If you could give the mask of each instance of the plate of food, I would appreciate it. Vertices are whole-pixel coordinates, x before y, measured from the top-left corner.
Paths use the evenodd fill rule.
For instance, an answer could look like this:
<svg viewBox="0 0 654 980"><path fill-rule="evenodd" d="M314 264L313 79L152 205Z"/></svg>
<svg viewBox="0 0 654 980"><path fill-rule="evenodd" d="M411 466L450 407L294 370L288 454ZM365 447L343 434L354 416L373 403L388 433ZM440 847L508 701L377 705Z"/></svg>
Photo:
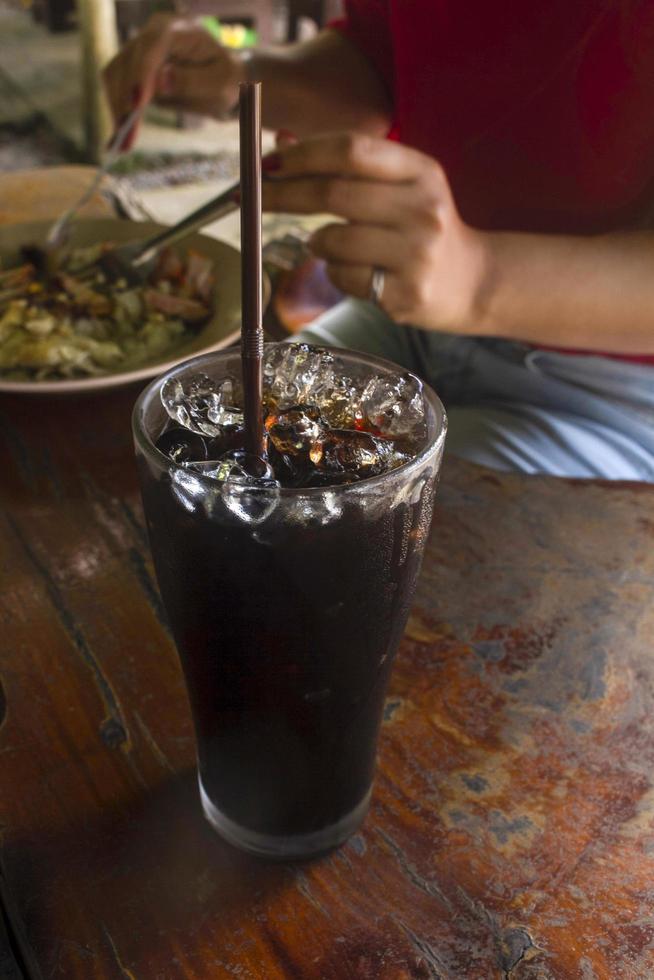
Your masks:
<svg viewBox="0 0 654 980"><path fill-rule="evenodd" d="M240 256L237 250L222 242L195 232L175 247L163 250L147 282L142 284L107 277L99 265L89 278L88 267L113 245L146 238L163 229L161 225L108 218L79 218L72 224L66 248L57 259L56 268L45 270L38 257L52 222L43 221L0 227L0 392L55 394L91 392L148 379L193 355L223 348L238 340L240 329ZM266 280L263 293L270 293Z"/></svg>

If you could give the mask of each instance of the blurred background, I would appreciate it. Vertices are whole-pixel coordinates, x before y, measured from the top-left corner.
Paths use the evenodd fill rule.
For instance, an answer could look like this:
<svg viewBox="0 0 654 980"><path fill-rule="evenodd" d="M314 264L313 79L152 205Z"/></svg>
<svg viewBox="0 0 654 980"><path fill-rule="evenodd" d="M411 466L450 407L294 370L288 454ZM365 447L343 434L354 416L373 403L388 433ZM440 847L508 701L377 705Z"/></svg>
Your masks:
<svg viewBox="0 0 654 980"><path fill-rule="evenodd" d="M111 130L98 78L102 64L157 11L170 11L202 17L207 29L224 44L240 48L259 42L265 44L283 43L310 36L340 11L340 0L0 0L0 170L63 161L97 162ZM230 134L216 124L181 114L150 110L132 167L147 163L137 156L156 157L205 156L230 145ZM150 165L165 162L150 159Z"/></svg>
<svg viewBox="0 0 654 980"><path fill-rule="evenodd" d="M101 67L156 11L170 11L201 17L207 30L224 44L235 47L282 44L310 37L342 10L341 0L0 0L0 220L9 222L60 210L88 183L87 166L100 164L112 128L101 84ZM136 220L153 220L169 225L213 197L238 176L238 126L151 106L145 115L135 146L115 163L101 190L114 214ZM273 306L286 331L294 332L340 297L323 274L322 264L308 259L302 244L326 216L265 215L263 232L270 269L278 273ZM204 231L237 247L240 243L240 219L237 213ZM263 132L264 151L273 145L274 134Z"/></svg>

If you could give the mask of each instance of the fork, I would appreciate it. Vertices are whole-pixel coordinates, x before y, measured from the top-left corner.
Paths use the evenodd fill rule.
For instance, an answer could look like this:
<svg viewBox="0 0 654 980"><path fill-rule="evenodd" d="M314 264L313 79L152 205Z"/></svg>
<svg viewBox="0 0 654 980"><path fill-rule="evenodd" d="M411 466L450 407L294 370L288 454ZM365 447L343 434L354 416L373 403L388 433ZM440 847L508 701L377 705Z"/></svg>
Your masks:
<svg viewBox="0 0 654 980"><path fill-rule="evenodd" d="M217 220L239 209L239 183L237 182L175 224L144 240L125 243L104 253L97 259L76 271L75 276L78 280L87 281L100 270L113 280L123 278L132 284L137 285L146 282L155 265L158 254L165 247L175 243L213 220Z"/></svg>
<svg viewBox="0 0 654 980"><path fill-rule="evenodd" d="M46 237L45 246L45 251L53 251L62 245L65 239L65 232L67 227L76 213L93 195L110 169L123 152L123 143L138 121L144 109L140 106L132 110L115 133L109 144L103 164L96 172L91 182L78 199L57 218L51 226Z"/></svg>

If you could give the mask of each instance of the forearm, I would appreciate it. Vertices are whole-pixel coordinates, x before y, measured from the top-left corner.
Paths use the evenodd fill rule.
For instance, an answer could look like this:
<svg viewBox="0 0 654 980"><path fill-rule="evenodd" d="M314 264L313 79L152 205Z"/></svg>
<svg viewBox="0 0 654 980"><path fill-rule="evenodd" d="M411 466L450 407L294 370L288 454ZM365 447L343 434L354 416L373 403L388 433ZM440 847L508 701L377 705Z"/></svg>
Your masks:
<svg viewBox="0 0 654 980"><path fill-rule="evenodd" d="M243 63L240 72L242 78L248 77L263 82L262 107L264 126L273 129L285 128L302 137L338 130L350 129L384 136L390 125L390 100L382 80L372 65L354 45L336 31L327 30L308 42L269 49L255 49Z"/></svg>
<svg viewBox="0 0 654 980"><path fill-rule="evenodd" d="M654 354L654 233L640 232L590 237L535 235L512 233L482 233L485 273L475 309L475 332L537 344L628 354Z"/></svg>

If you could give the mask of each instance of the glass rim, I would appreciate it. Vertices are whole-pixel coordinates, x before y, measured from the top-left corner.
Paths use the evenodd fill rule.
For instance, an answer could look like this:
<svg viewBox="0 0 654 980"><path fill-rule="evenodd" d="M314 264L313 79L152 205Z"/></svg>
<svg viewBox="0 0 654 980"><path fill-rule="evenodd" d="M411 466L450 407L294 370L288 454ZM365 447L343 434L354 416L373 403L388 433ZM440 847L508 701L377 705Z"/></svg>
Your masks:
<svg viewBox="0 0 654 980"><path fill-rule="evenodd" d="M412 458L398 467L355 482L314 487L281 487L275 491L283 497L313 497L330 493L360 492L362 488L374 487L396 476L407 475L419 468L442 447L447 430L447 415L442 402L432 387L413 372L389 360L367 353L344 348L310 344L318 350L325 350L345 360L353 360L367 366L378 367L395 374L407 374L420 383L423 396L434 413L436 430L433 438ZM140 393L134 405L131 418L134 437L139 449L156 464L171 471L189 473L208 489L214 489L220 483L200 472L176 463L155 447L143 424L146 410L154 397L160 402L160 389L169 378L186 371L190 366L201 366L229 356L240 356L240 347L234 346L198 355L178 363L163 374L153 379ZM269 493L270 489L246 486L233 488L249 493ZM264 351L281 343L289 341L265 343Z"/></svg>

